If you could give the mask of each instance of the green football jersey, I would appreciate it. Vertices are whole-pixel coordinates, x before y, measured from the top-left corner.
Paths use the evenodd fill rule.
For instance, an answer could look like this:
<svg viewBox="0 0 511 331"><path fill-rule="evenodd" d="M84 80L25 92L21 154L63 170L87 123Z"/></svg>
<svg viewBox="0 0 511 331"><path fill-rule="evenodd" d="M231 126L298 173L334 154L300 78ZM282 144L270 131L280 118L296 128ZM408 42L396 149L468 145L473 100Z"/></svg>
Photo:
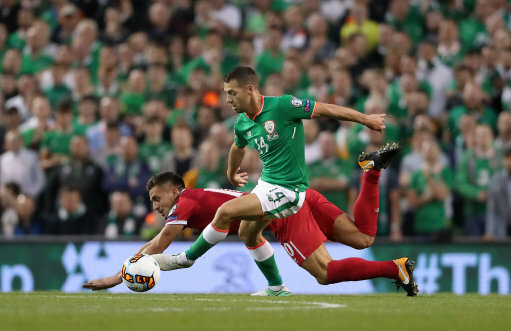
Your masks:
<svg viewBox="0 0 511 331"><path fill-rule="evenodd" d="M262 107L252 119L245 113L238 115L235 127L235 143L238 148L243 148L249 144L258 151L263 162L263 167L261 179L266 182L302 192L309 186L304 154L304 131L302 119L309 119L313 116L316 104L313 100L299 99L290 95L284 95L279 97L262 96Z"/></svg>

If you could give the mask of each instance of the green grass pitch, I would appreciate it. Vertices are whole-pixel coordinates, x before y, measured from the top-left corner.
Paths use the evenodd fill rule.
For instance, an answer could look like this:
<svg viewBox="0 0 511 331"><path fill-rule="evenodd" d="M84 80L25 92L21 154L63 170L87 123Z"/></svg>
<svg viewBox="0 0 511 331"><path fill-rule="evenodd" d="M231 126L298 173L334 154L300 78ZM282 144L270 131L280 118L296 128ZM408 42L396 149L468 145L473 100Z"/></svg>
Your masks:
<svg viewBox="0 0 511 331"><path fill-rule="evenodd" d="M57 292L36 292L32 293L0 293L0 330L216 330L256 330L260 331L275 330L429 330L508 330L511 322L511 298L507 296L492 296L438 294L430 296L406 297L403 293L359 296L294 295L289 297L255 298L245 295L120 294L92 293L66 294Z"/></svg>

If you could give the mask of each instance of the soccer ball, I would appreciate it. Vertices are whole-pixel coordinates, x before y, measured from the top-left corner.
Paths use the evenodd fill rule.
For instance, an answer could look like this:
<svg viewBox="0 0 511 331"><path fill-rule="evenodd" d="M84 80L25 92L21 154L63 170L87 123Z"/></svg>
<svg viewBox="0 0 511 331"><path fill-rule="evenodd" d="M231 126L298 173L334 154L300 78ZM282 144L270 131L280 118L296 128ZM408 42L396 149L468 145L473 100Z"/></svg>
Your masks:
<svg viewBox="0 0 511 331"><path fill-rule="evenodd" d="M154 258L150 255L138 253L126 260L123 265L121 274L124 284L130 289L137 292L143 292L151 289L158 283L160 276L160 267Z"/></svg>

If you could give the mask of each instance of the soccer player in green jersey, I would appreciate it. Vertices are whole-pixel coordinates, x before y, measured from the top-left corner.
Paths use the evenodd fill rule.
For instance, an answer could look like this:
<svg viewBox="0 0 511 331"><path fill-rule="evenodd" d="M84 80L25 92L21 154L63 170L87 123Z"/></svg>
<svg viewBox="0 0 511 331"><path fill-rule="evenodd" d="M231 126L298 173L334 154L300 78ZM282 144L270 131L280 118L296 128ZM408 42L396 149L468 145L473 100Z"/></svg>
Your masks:
<svg viewBox="0 0 511 331"><path fill-rule="evenodd" d="M371 129L381 131L385 128L384 121L385 114L367 115L351 109L335 105L300 99L289 95L274 97L263 96L258 89L258 78L254 70L248 67L237 67L224 77L224 90L227 95L227 101L239 115L235 125L235 136L229 157L227 175L230 182L236 187L243 187L247 182L247 174L239 171L245 152L245 147L249 145L258 150L264 166L260 180L251 194L239 197L225 203L218 209L212 223L206 227L197 240L187 251L176 255L161 255L156 258L163 270L169 270L188 267L208 250L226 237L231 221L238 219L246 220L240 224L239 235L248 238L256 238L268 224L268 220L287 217L298 212L303 204L308 183L304 155L304 132L302 119L307 119L324 117L361 123ZM268 268L277 268L272 254L272 258L267 260ZM255 249L272 249L268 247Z"/></svg>

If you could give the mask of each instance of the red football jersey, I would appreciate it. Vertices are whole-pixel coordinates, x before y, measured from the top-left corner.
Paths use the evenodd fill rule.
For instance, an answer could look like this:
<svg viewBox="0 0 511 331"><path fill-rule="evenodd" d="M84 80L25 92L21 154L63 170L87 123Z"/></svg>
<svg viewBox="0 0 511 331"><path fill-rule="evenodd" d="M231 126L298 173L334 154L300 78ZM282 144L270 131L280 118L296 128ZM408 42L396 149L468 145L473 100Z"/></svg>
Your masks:
<svg viewBox="0 0 511 331"><path fill-rule="evenodd" d="M183 190L176 203L170 212L166 219L166 224L174 224L183 225L195 229L204 229L213 219L218 208L225 202L248 193L225 189L190 189L188 188ZM233 221L231 225L229 234L237 234L240 221Z"/></svg>

